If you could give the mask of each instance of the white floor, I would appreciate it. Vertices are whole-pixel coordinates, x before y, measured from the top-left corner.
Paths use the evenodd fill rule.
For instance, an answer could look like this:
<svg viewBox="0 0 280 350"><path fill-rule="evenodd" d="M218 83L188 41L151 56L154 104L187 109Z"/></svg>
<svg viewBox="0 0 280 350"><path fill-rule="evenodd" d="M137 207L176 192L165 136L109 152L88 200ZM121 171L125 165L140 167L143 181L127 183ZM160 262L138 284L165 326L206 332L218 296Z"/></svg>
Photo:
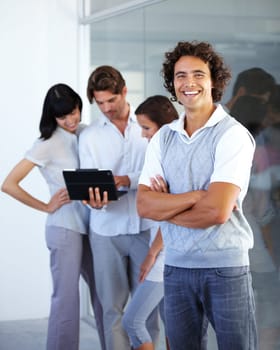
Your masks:
<svg viewBox="0 0 280 350"><path fill-rule="evenodd" d="M45 350L46 335L47 327L47 319L41 319L37 320L11 321L0 322L0 350ZM89 323L82 320L81 322L80 345L80 350L100 350L99 342L96 330ZM217 348L213 334L210 329L209 340L209 350L216 350ZM161 337L160 343L157 350L165 350L165 346L164 337Z"/></svg>
<svg viewBox="0 0 280 350"><path fill-rule="evenodd" d="M47 326L47 319L38 319L36 320L12 321L0 322L0 350L45 350ZM100 350L99 342L96 330L85 321L81 321L80 334L80 350Z"/></svg>
<svg viewBox="0 0 280 350"><path fill-rule="evenodd" d="M45 350L46 344L47 323L47 319L42 319L38 320L14 321L0 322L0 350ZM87 322L81 321L81 331L80 350L100 350L99 342L96 331Z"/></svg>

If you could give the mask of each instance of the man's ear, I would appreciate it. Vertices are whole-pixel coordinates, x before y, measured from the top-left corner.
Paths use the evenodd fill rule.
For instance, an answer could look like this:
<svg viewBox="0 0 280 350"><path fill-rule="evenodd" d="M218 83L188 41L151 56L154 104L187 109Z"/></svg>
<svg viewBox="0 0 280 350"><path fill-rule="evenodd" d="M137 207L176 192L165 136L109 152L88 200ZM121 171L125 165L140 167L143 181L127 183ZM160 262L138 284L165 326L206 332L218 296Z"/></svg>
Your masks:
<svg viewBox="0 0 280 350"><path fill-rule="evenodd" d="M122 90L122 95L125 96L127 95L127 88L125 85Z"/></svg>

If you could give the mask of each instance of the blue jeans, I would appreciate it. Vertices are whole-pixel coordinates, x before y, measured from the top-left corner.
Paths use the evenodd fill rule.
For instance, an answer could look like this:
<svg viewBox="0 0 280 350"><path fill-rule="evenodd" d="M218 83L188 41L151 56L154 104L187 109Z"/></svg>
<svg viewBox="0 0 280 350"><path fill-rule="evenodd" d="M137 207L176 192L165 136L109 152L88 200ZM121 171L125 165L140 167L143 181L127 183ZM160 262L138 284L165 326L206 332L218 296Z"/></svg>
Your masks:
<svg viewBox="0 0 280 350"><path fill-rule="evenodd" d="M257 334L255 316L255 306L253 292L251 282L251 275L247 266L239 267L196 269L181 268L169 266L165 266L164 274L166 330L170 345L172 350L197 350L206 349L207 319L210 323L215 331L219 350L255 350L258 348L257 343Z"/></svg>

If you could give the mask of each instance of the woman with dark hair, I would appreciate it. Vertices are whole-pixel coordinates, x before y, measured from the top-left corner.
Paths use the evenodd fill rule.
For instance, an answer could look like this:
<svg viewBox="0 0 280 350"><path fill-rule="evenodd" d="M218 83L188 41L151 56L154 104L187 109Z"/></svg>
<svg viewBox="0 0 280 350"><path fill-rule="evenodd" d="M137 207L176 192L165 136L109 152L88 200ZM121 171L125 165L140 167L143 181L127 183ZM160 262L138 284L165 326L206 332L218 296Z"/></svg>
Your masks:
<svg viewBox="0 0 280 350"><path fill-rule="evenodd" d="M152 343L152 338L148 331L146 324L147 320L155 308L159 306L161 317L164 323L163 288L163 271L164 261L163 246L161 232L157 224L151 232L150 248L146 257L141 266L139 279L140 283L137 288L124 314L122 322L124 328L128 334L134 349L140 350L150 350L155 349L155 344ZM138 122L142 129L142 136L150 140L155 133L165 124L170 123L179 117L176 109L171 102L166 96L159 95L155 95L148 98L138 106L135 112ZM166 348L169 349L168 341L166 338ZM167 185L164 190L167 192Z"/></svg>
<svg viewBox="0 0 280 350"><path fill-rule="evenodd" d="M89 287L102 349L105 349L104 344L101 314L101 307L95 291L91 251L88 239L88 210L81 202L75 201L71 202L63 180L62 169L67 168L79 168L78 151L78 136L82 128L81 122L82 101L79 95L70 87L64 84L56 84L49 89L45 98L39 127L41 135L34 143L32 147L26 152L24 158L13 168L4 181L1 190L24 204L48 214L46 224L46 241L50 254L50 266L53 283L47 340L47 350L79 350L79 320L80 316L79 297L79 278L82 274ZM36 198L25 190L20 184L36 166L48 184L51 197L49 201L45 202Z"/></svg>
<svg viewBox="0 0 280 350"><path fill-rule="evenodd" d="M137 115L137 120L142 129L142 136L149 140L159 128L165 124L169 123L178 118L178 113L176 109L171 102L166 96L160 95L156 95L149 97L143 102L139 105L135 111L136 117Z"/></svg>

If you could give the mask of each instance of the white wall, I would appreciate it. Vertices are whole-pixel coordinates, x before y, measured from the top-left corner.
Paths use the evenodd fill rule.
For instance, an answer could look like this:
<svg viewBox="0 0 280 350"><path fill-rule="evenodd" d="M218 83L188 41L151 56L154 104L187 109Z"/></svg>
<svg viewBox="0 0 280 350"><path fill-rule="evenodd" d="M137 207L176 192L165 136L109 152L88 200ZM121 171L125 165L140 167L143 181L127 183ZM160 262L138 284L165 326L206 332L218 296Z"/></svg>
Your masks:
<svg viewBox="0 0 280 350"><path fill-rule="evenodd" d="M81 72L79 68L83 59L80 53L80 34L78 24L77 0L0 0L0 41L1 45L0 68L0 110L1 126L0 149L0 184L8 172L23 156L25 151L39 135L38 127L42 105L47 89L53 84L60 82L68 83L84 97L85 84L80 90L81 82ZM49 310L49 300L51 292L51 280L49 270L48 251L45 245L44 228L46 214L36 211L17 202L0 191L0 320L27 319L47 317ZM48 190L36 169L23 184L35 195L43 199L48 199Z"/></svg>

